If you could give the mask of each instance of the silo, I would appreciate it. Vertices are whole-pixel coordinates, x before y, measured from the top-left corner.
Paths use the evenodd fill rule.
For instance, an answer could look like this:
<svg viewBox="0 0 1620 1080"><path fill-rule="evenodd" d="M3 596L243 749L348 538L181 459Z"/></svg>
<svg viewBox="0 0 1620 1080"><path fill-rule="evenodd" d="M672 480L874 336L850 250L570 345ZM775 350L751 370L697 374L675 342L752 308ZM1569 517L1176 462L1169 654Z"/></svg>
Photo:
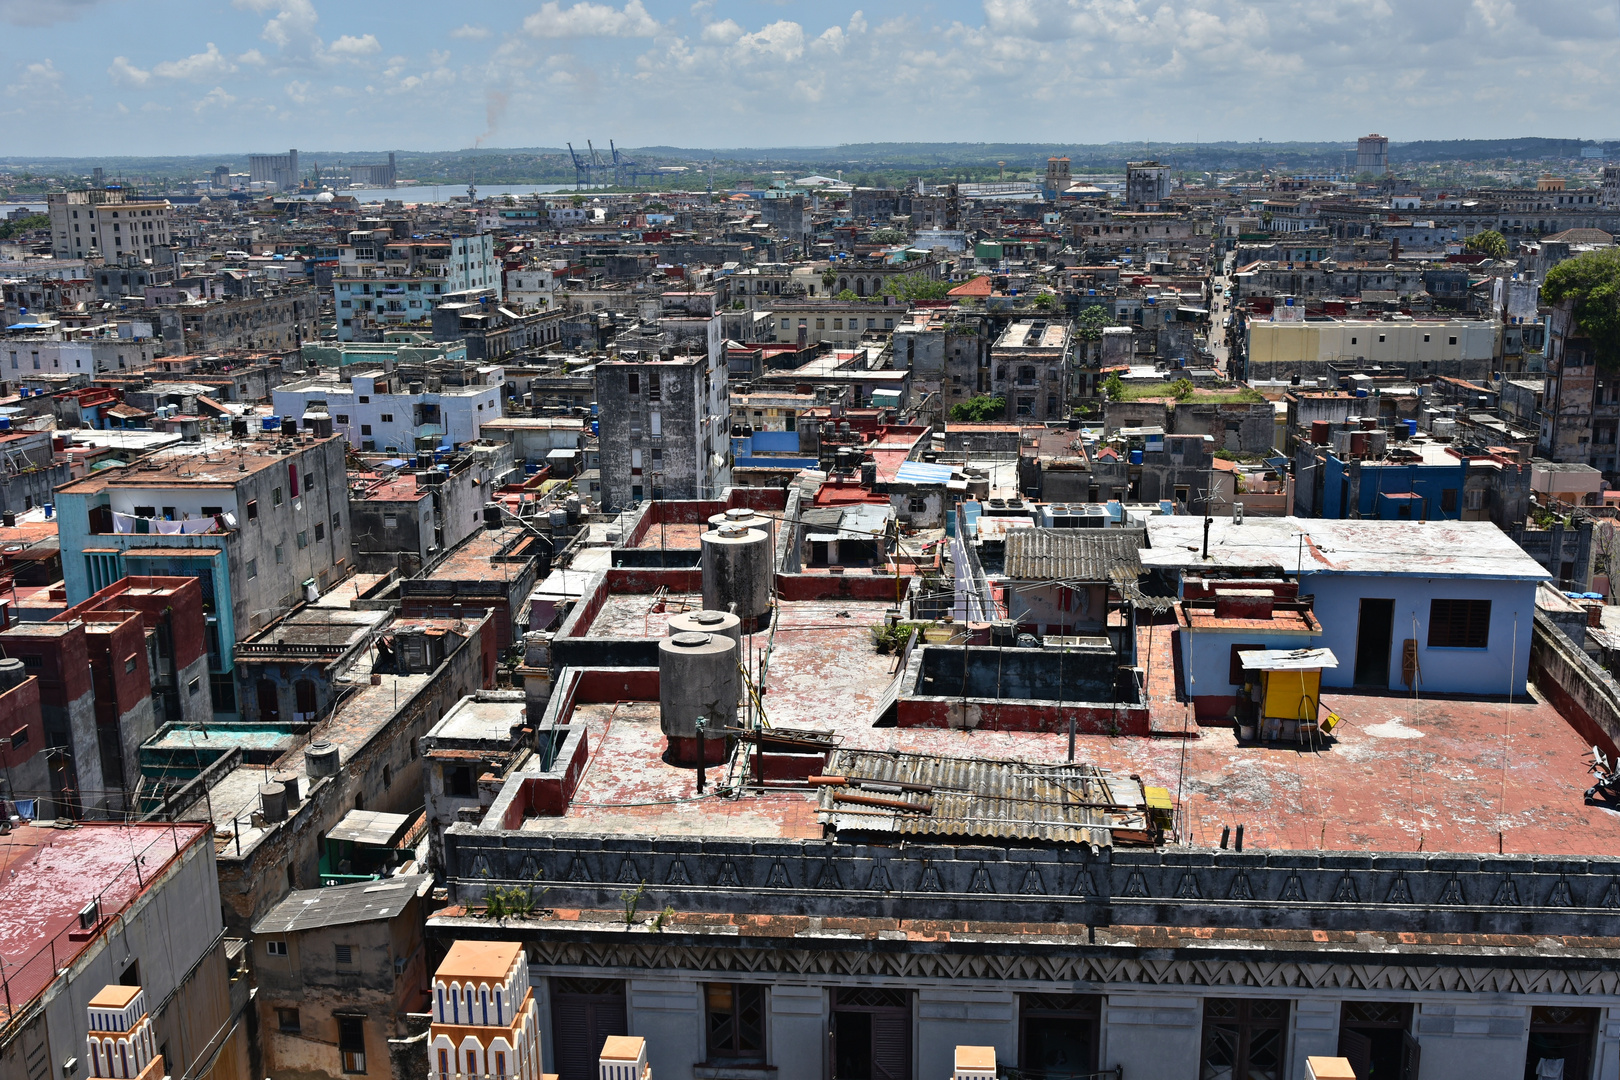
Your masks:
<svg viewBox="0 0 1620 1080"><path fill-rule="evenodd" d="M723 634L685 632L659 641L660 726L667 739L671 761L695 765L698 759L696 720L702 716L706 722L703 757L710 763L723 762L728 755L729 738L719 729L736 726L740 686L737 642Z"/></svg>
<svg viewBox="0 0 1620 1080"><path fill-rule="evenodd" d="M700 535L703 603L706 609L732 612L738 616L746 632L753 632L768 619L771 599L773 561L769 535L763 531L729 524Z"/></svg>
<svg viewBox="0 0 1620 1080"><path fill-rule="evenodd" d="M668 637L681 633L701 633L725 635L741 645L742 634L740 618L730 612L714 610L703 610L677 614L670 617L668 624Z"/></svg>

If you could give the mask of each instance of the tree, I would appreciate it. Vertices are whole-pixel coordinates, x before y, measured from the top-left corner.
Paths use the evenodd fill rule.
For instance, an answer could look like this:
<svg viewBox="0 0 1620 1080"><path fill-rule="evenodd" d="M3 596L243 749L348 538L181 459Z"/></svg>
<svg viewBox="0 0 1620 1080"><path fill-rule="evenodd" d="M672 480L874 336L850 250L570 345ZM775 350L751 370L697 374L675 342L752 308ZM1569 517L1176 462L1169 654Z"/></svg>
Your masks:
<svg viewBox="0 0 1620 1080"><path fill-rule="evenodd" d="M1542 298L1551 304L1572 303L1576 327L1590 340L1598 363L1612 370L1620 368L1620 248L1611 247L1587 252L1558 264L1547 275L1541 290Z"/></svg>
<svg viewBox="0 0 1620 1080"><path fill-rule="evenodd" d="M1056 295L1052 293L1041 293L1034 301L1034 306L1044 311L1048 311L1056 307L1059 301Z"/></svg>
<svg viewBox="0 0 1620 1080"><path fill-rule="evenodd" d="M1095 342L1101 338L1103 329L1113 324L1107 308L1101 305L1092 305L1082 311L1076 321L1076 330L1082 340Z"/></svg>
<svg viewBox="0 0 1620 1080"><path fill-rule="evenodd" d="M954 405L950 408L950 418L955 421L971 423L981 423L1000 419L1005 415L1006 403L1005 398L979 395Z"/></svg>
<svg viewBox="0 0 1620 1080"><path fill-rule="evenodd" d="M1116 371L1111 373L1102 386L1109 399L1117 401L1122 400L1126 392L1125 384Z"/></svg>
<svg viewBox="0 0 1620 1080"><path fill-rule="evenodd" d="M825 270L821 276L821 280L825 289L830 292L837 282L838 278L837 272L830 267Z"/></svg>
<svg viewBox="0 0 1620 1080"><path fill-rule="evenodd" d="M31 214L15 220L0 221L0 240L9 239L27 232L42 229L48 229L50 225L50 217L45 214Z"/></svg>
<svg viewBox="0 0 1620 1080"><path fill-rule="evenodd" d="M890 227L876 229L872 236L874 242L886 244L904 243L908 235L902 230Z"/></svg>
<svg viewBox="0 0 1620 1080"><path fill-rule="evenodd" d="M1469 250L1497 260L1505 259L1508 254L1508 244L1506 239L1500 232L1493 230L1485 230L1465 240L1465 247Z"/></svg>
<svg viewBox="0 0 1620 1080"><path fill-rule="evenodd" d="M1177 401L1185 401L1190 399L1196 391L1195 385L1188 379L1184 377L1172 382L1169 389L1172 395Z"/></svg>
<svg viewBox="0 0 1620 1080"><path fill-rule="evenodd" d="M943 299L947 298L952 286L950 282L933 280L920 273L911 273L890 278L885 283L881 291L904 301Z"/></svg>

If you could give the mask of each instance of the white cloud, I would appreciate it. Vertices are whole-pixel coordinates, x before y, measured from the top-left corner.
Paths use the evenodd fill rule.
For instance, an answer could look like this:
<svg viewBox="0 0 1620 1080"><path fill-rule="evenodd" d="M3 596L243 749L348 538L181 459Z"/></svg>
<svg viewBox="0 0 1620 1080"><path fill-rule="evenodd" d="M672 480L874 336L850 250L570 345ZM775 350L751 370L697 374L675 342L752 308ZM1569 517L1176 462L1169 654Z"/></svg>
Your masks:
<svg viewBox="0 0 1620 1080"><path fill-rule="evenodd" d="M227 92L221 86L216 86L193 105L193 111L200 114L210 110L227 108L236 102L237 98Z"/></svg>
<svg viewBox="0 0 1620 1080"><path fill-rule="evenodd" d="M360 36L344 35L333 41L328 50L331 55L346 58L356 58L381 52L381 46L378 40L373 34L368 33Z"/></svg>
<svg viewBox="0 0 1620 1080"><path fill-rule="evenodd" d="M564 10L556 0L549 0L524 20L524 29L531 35L542 38L609 37L631 38L656 36L662 26L648 14L641 0L629 0L622 9L582 0Z"/></svg>
<svg viewBox="0 0 1620 1080"><path fill-rule="evenodd" d="M152 73L155 77L198 81L210 81L236 70L235 64L221 53L213 42L209 42L205 51L178 60L161 62L153 66Z"/></svg>
<svg viewBox="0 0 1620 1080"><path fill-rule="evenodd" d="M101 0L53 0L49 3L38 0L0 0L0 22L22 27L41 27L74 20L82 13L95 6Z"/></svg>
<svg viewBox="0 0 1620 1080"><path fill-rule="evenodd" d="M491 32L487 27L471 24L465 24L451 31L449 36L456 39L467 40L484 40L491 36Z"/></svg>
<svg viewBox="0 0 1620 1080"><path fill-rule="evenodd" d="M9 94L26 94L55 92L61 88L63 81L63 73L56 68L52 59L47 59L27 65L22 71L17 82L7 85L6 90Z"/></svg>
<svg viewBox="0 0 1620 1080"><path fill-rule="evenodd" d="M144 87L151 80L151 72L137 67L125 56L116 56L108 69L108 74L116 84L134 88Z"/></svg>
<svg viewBox="0 0 1620 1080"><path fill-rule="evenodd" d="M742 37L745 32L743 27L734 20L728 18L718 22L711 23L704 27L701 36L703 41L710 42L731 43Z"/></svg>

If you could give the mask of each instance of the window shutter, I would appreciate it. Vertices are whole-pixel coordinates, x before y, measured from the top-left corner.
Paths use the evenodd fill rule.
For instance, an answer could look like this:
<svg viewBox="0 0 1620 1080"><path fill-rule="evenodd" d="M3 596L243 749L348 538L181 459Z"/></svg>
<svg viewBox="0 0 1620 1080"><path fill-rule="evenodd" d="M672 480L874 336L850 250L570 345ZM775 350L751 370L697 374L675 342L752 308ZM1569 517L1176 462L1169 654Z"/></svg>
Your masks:
<svg viewBox="0 0 1620 1080"><path fill-rule="evenodd" d="M888 1013L880 1012L874 1014L872 1019L873 1057L873 1080L910 1080L910 1043L911 1027L909 1013Z"/></svg>

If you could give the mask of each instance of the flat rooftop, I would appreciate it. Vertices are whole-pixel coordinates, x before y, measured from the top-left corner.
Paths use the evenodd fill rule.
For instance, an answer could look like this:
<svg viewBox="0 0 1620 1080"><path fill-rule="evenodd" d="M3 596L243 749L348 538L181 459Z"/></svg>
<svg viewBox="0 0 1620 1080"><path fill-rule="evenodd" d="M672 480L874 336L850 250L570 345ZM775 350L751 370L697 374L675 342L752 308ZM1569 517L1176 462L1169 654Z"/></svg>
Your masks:
<svg viewBox="0 0 1620 1080"><path fill-rule="evenodd" d="M58 492L89 494L111 487L142 488L166 486L234 488L245 475L276 466L284 466L297 457L275 453L279 438L273 440L236 441L220 438L166 447L123 468L103 470L62 486ZM326 440L303 439L296 445L299 452L312 449L341 436L334 436Z"/></svg>
<svg viewBox="0 0 1620 1080"><path fill-rule="evenodd" d="M526 703L520 698L513 700L482 700L474 695L462 699L428 732L428 736L434 738L465 740L493 740L503 747L511 741L511 728L526 722Z"/></svg>
<svg viewBox="0 0 1620 1080"><path fill-rule="evenodd" d="M513 525L493 531L480 529L459 545L422 577L437 580L500 580L510 577L520 563L511 560L516 556L536 554L538 541L525 527ZM506 559L500 558L509 546Z"/></svg>
<svg viewBox="0 0 1620 1080"><path fill-rule="evenodd" d="M1147 696L1159 738L1077 734L1075 760L1167 790L1181 803L1189 844L1215 847L1223 826L1245 825L1245 844L1253 849L1457 853L1508 853L1597 857L1620 849L1620 814L1585 805L1587 743L1550 704L1535 696L1512 700L1444 699L1327 691L1321 705L1344 718L1330 747L1312 750L1289 743L1241 746L1231 728L1201 726L1175 697L1171 615L1162 624L1138 627L1139 652L1150 665ZM1054 764L1067 761L1067 733L874 727L873 712L895 677L896 658L877 654L867 633L889 605L881 601L784 601L778 619L762 703L772 726L826 731L848 748ZM567 721L587 728L591 758L566 814L525 819L523 830L556 834L820 838L815 792L792 790L713 797L728 768L711 765L709 795L697 796L694 769L666 764L657 701L579 703ZM596 622L615 636L663 636L669 614L648 612L651 596L610 596ZM756 656L768 637L752 635Z"/></svg>
<svg viewBox="0 0 1620 1080"><path fill-rule="evenodd" d="M95 940L70 940L69 932L78 928L79 912L98 897L103 918L124 910L178 854L207 833L200 825L80 823L68 830L24 824L13 828L0 849L0 958L6 966L9 1006L0 1001L0 1015L10 1016L22 1010L55 979L57 967L69 967ZM137 855L144 860L138 869L134 861Z"/></svg>

